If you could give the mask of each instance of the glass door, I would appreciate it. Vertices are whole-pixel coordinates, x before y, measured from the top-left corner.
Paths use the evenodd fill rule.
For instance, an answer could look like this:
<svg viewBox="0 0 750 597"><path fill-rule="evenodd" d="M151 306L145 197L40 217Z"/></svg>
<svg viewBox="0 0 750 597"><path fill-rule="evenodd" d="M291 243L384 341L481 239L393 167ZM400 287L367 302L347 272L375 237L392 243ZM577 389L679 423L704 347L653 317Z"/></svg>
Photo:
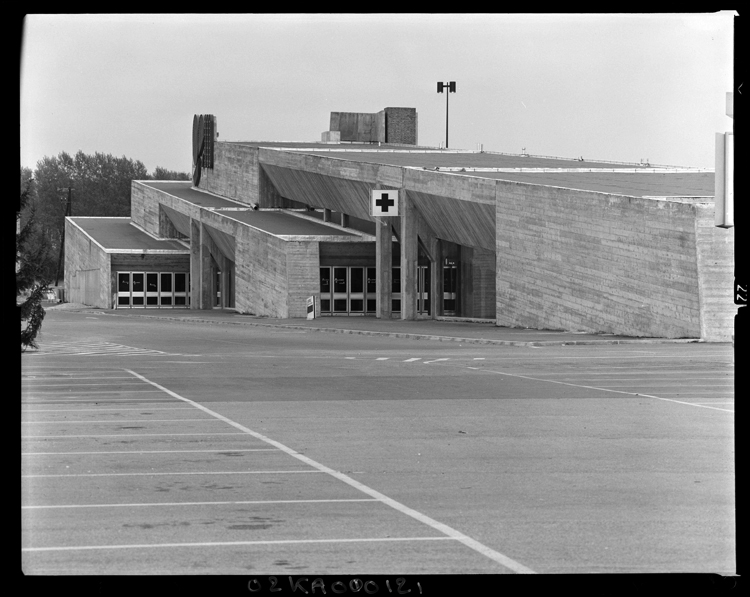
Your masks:
<svg viewBox="0 0 750 597"><path fill-rule="evenodd" d="M377 304L376 293L376 268L372 267L368 267L366 270L367 279L366 277L366 309L367 313L375 313Z"/></svg>
<svg viewBox="0 0 750 597"><path fill-rule="evenodd" d="M349 270L350 283L349 306L349 312L360 314L364 313L365 308L364 304L365 296L364 292L365 288L364 267L350 267Z"/></svg>
<svg viewBox="0 0 750 597"><path fill-rule="evenodd" d="M159 306L159 277L158 273L145 273L146 283L146 306L157 307Z"/></svg>
<svg viewBox="0 0 750 597"><path fill-rule="evenodd" d="M446 264L443 268L443 306L445 315L456 315L457 270L456 265L450 264Z"/></svg>
<svg viewBox="0 0 750 597"><path fill-rule="evenodd" d="M160 279L159 302L160 306L165 307L173 307L173 273L160 273Z"/></svg>
<svg viewBox="0 0 750 597"><path fill-rule="evenodd" d="M417 291L417 312L420 314L429 314L430 306L429 294L430 286L430 268L426 265L418 266Z"/></svg>
<svg viewBox="0 0 750 597"><path fill-rule="evenodd" d="M320 307L321 313L325 313L330 314L332 305L331 302L331 267L320 267Z"/></svg>
<svg viewBox="0 0 750 597"><path fill-rule="evenodd" d="M400 267L392 267L392 313L400 313L401 309L401 288Z"/></svg>
<svg viewBox="0 0 750 597"><path fill-rule="evenodd" d="M145 277L144 273L132 273L132 305L140 307L144 306L145 300L145 296L144 281Z"/></svg>
<svg viewBox="0 0 750 597"><path fill-rule="evenodd" d="M117 307L131 307L131 272L118 272L117 277Z"/></svg>
<svg viewBox="0 0 750 597"><path fill-rule="evenodd" d="M348 271L348 267L333 267L333 313L348 313Z"/></svg>
<svg viewBox="0 0 750 597"><path fill-rule="evenodd" d="M189 278L187 273L174 273L174 306L185 306L189 305L189 294L188 290Z"/></svg>

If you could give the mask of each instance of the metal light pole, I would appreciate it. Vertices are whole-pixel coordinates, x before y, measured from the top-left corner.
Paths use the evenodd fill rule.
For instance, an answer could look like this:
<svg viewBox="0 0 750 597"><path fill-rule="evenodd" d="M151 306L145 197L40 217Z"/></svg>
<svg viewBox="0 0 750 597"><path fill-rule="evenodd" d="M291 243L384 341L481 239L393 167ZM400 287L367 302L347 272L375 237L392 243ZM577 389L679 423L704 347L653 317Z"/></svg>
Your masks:
<svg viewBox="0 0 750 597"><path fill-rule="evenodd" d="M61 244L55 286L59 286L59 280L61 273L63 256L64 254L65 228L65 219L63 222L61 236ZM60 197L60 202L66 202L65 218L72 215L72 187L67 187L65 188L57 188L58 192L68 190L67 199L64 197Z"/></svg>
<svg viewBox="0 0 750 597"><path fill-rule="evenodd" d="M453 81L444 83L440 82L437 83L437 93L443 93L444 89L446 90L446 142L445 147L448 148L448 103L449 93L456 93L456 83Z"/></svg>

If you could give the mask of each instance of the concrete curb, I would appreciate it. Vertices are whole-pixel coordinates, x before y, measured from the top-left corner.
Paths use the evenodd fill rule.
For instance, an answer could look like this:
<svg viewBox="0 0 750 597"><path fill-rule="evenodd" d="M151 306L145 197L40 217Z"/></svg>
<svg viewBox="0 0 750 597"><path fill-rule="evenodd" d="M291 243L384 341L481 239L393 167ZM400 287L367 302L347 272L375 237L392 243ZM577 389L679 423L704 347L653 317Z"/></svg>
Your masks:
<svg viewBox="0 0 750 597"><path fill-rule="evenodd" d="M501 340L452 336L446 336L400 332L387 332L368 330L357 330L337 328L315 327L290 324L273 324L251 321L236 321L209 319L194 317L178 317L159 315L146 315L87 309L82 309L78 312L102 314L123 317L152 318L168 321L177 321L189 323L215 324L222 325L246 325L269 328L278 328L316 332L362 335L388 337L406 339L504 346L514 346L518 347L531 346L539 347L552 346L634 344L668 344L703 343L701 339L667 339L653 338L561 340L530 341L514 340Z"/></svg>

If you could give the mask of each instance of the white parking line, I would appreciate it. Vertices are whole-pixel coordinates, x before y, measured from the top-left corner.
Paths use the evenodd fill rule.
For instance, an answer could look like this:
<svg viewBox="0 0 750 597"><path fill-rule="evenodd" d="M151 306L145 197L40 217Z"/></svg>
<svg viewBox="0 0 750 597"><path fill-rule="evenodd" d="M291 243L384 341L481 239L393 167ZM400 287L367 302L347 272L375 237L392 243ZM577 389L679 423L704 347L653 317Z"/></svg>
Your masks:
<svg viewBox="0 0 750 597"><path fill-rule="evenodd" d="M317 470L263 470L259 471L212 471L178 472L161 472L129 473L81 473L77 474L73 473L67 474L33 474L21 475L22 478L35 478L86 477L116 477L149 476L166 476L189 475L226 475L259 474L300 474L319 473L324 472Z"/></svg>
<svg viewBox="0 0 750 597"><path fill-rule="evenodd" d="M343 473L334 470L264 435L254 431L198 403L183 397L165 387L158 384L131 370L125 370L136 377L162 390L166 393L195 407L225 422L235 428L278 449L320 471L324 472L349 485L402 513L421 522L446 535L445 539L454 539L494 561L517 573L534 574L533 570L445 524L431 518L355 480ZM290 541L295 544L300 541Z"/></svg>
<svg viewBox="0 0 750 597"><path fill-rule="evenodd" d="M221 448L219 449L181 450L138 450L116 451L80 451L58 452L22 452L22 456L52 456L65 455L100 455L123 454L133 455L142 454L182 453L208 453L215 452L219 453L226 452L249 452L272 451L277 451L276 448L243 448L239 449Z"/></svg>
<svg viewBox="0 0 750 597"><path fill-rule="evenodd" d="M143 406L136 408L115 408L111 409L107 408L71 408L49 409L24 409L23 413L52 412L50 413L61 412L69 412L92 411L100 412L111 411L119 412L131 410L138 411L149 410L147 411L166 410L195 410L191 407L183 407L179 406L167 407L147 407Z"/></svg>
<svg viewBox="0 0 750 597"><path fill-rule="evenodd" d="M32 547L22 548L22 552L78 551L83 550L126 549L161 548L214 547L264 545L305 544L338 543L396 542L415 541L434 541L453 540L457 538L446 536L433 536L431 537L390 537L368 538L332 539L270 540L218 542L178 543L141 544L82 546L42 547ZM526 573L533 573L527 569Z"/></svg>
<svg viewBox="0 0 750 597"><path fill-rule="evenodd" d="M189 419L187 418L181 419L143 419L125 420L117 419L103 420L81 421L55 420L57 421L22 421L22 424L47 424L52 425L75 424L109 424L132 423L176 422L194 422L198 421L211 422L216 422L216 420L208 417L204 418Z"/></svg>
<svg viewBox="0 0 750 597"><path fill-rule="evenodd" d="M181 436L219 436L242 435L242 432L208 433L196 433L138 433L116 434L75 435L29 435L23 436L23 439L71 439L90 438L135 437L158 437Z"/></svg>
<svg viewBox="0 0 750 597"><path fill-rule="evenodd" d="M474 367L468 367L466 368L486 373L491 373L505 376L543 382L547 383L551 383L581 388L617 393L632 396L651 398L659 400L704 408L733 413L734 410L718 408L696 403L687 402L671 399L661 397L643 393L628 392L600 387L572 383L549 379L540 378L485 369L481 369Z"/></svg>
<svg viewBox="0 0 750 597"><path fill-rule="evenodd" d="M345 499L311 499L289 500L259 500L237 501L216 501L194 502L172 502L150 503L127 503L105 504L87 504L53 505L22 506L22 510L57 509L107 508L132 507L190 506L219 505L252 505L281 504L332 503L365 502L377 502L376 498L351 498Z"/></svg>
<svg viewBox="0 0 750 597"><path fill-rule="evenodd" d="M450 359L448 358L439 358L437 359L432 360L428 361L424 361L423 365L424 364L429 364L442 361L447 361Z"/></svg>
<svg viewBox="0 0 750 597"><path fill-rule="evenodd" d="M403 361L404 362L413 362L421 360L421 358L420 357L416 357L414 358L410 358Z"/></svg>

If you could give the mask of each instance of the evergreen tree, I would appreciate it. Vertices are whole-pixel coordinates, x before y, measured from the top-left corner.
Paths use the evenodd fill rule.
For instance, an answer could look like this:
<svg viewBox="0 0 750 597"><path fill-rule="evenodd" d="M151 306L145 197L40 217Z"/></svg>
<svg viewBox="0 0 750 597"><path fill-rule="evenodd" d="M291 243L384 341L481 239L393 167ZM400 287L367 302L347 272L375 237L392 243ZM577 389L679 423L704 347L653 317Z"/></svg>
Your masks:
<svg viewBox="0 0 750 597"><path fill-rule="evenodd" d="M28 347L37 348L36 338L40 331L45 314L41 302L48 289L49 281L44 275L44 267L49 249L49 244L44 235L38 233L34 203L31 197L32 180L27 178L27 182L23 184L17 213L16 265L17 306L21 327L21 351L25 351ZM22 182L24 177L22 170Z"/></svg>

